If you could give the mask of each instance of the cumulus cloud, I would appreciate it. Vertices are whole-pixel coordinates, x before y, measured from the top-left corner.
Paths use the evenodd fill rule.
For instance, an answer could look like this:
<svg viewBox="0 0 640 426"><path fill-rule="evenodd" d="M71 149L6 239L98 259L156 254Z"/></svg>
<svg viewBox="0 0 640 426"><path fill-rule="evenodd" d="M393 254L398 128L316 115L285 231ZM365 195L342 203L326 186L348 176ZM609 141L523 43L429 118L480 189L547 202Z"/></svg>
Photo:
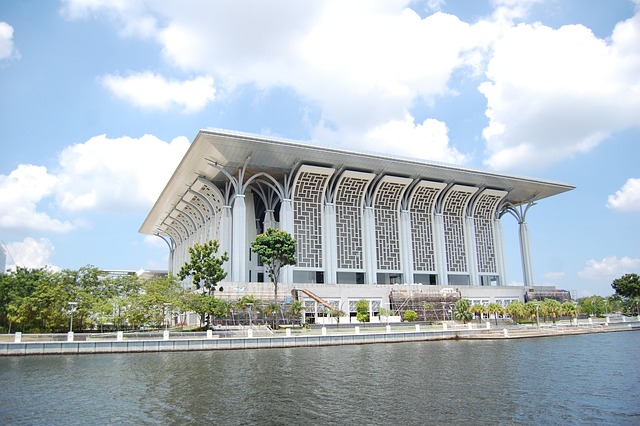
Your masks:
<svg viewBox="0 0 640 426"><path fill-rule="evenodd" d="M75 228L77 224L52 218L49 214L40 210L39 205L54 194L59 177L49 173L46 167L31 165L20 165L8 175L0 175L0 228L25 229L40 231L67 232Z"/></svg>
<svg viewBox="0 0 640 426"><path fill-rule="evenodd" d="M487 165L495 169L531 168L542 167L574 156L592 149L614 132L640 125L640 57L640 13L630 19L617 24L609 41L599 39L587 28L581 25L570 25L555 29L539 24L521 24L509 28L493 45L493 52L486 71L488 81L480 85L479 90L487 97L489 124L484 130L488 154Z"/></svg>
<svg viewBox="0 0 640 426"><path fill-rule="evenodd" d="M362 147L373 146L386 152L391 152L397 155L415 158L429 159L435 161L460 164L467 161L467 157L449 146L448 130L445 123L434 119L426 119L422 124L415 124L412 117L407 115L404 120L394 120L377 127L368 132L364 138Z"/></svg>
<svg viewBox="0 0 640 426"><path fill-rule="evenodd" d="M204 108L207 104L215 99L215 90L213 77L204 76L185 81L169 80L162 76L151 72L138 73L124 77L116 75L107 75L102 78L103 84L119 98L126 100L139 107L166 110L174 106L182 107L185 112L196 112Z"/></svg>
<svg viewBox="0 0 640 426"><path fill-rule="evenodd" d="M411 113L417 99L429 104L444 96L457 96L450 86L453 75L485 80L478 88L486 98L488 123L483 132L486 145L486 164L493 169L535 169L570 158L593 149L617 131L640 125L640 43L640 13L618 24L608 39L599 39L586 26L569 25L554 29L541 24L524 23L529 10L538 0L495 0L493 15L470 24L440 11L422 18L410 8L410 0L350 1L285 1L270 3L253 0L226 2L191 1L189 8L174 2L132 2L97 0L66 0L62 10L69 19L85 19L91 16L108 16L117 26L121 35L142 37L156 42L165 60L179 73L202 76L187 81L170 80L153 73L132 74L128 77L106 76L103 81L118 96L142 107L200 109L221 93L230 94L238 85L250 85L262 90L286 86L320 113L309 127L313 138L325 143L360 144L385 129L403 123L416 134L423 132ZM447 140L447 147L434 150L434 159L457 162L466 160ZM389 152L388 142L368 147L372 151ZM432 0L425 5L433 11L442 6L442 1ZM443 138L431 142L440 147Z"/></svg>
<svg viewBox="0 0 640 426"><path fill-rule="evenodd" d="M85 142L67 147L60 155L58 164L53 172L43 166L20 165L8 175L0 175L0 228L62 233L74 230L83 223L82 219L71 221L54 218L55 214L79 214L84 211L106 211L122 213L147 211L157 198L188 148L189 142L186 137L179 137L167 143L152 135L146 135L140 138L123 137L111 139L104 135L91 138Z"/></svg>
<svg viewBox="0 0 640 426"><path fill-rule="evenodd" d="M613 210L628 212L640 212L640 178L630 178L618 191L608 197L607 207Z"/></svg>
<svg viewBox="0 0 640 426"><path fill-rule="evenodd" d="M636 273L640 268L640 258L635 258L623 257L619 259L615 256L611 256L598 261L592 259L586 262L587 266L582 270L578 272L578 276L584 279L595 281L600 281L611 282L615 279L627 273Z"/></svg>
<svg viewBox="0 0 640 426"><path fill-rule="evenodd" d="M83 143L67 147L59 157L60 169L56 191L57 200L62 208L71 211L92 210L96 209L121 212L132 211L143 211L149 208L157 198L188 148L189 142L186 137L179 137L167 143L152 135L145 135L140 138L123 137L111 139L104 135L99 135Z"/></svg>
<svg viewBox="0 0 640 426"><path fill-rule="evenodd" d="M17 266L30 269L48 267L53 270L61 269L50 264L51 259L55 252L55 248L50 240L46 238L35 239L27 236L23 241L6 243L6 247L10 255L7 260L7 265L8 269L15 270Z"/></svg>
<svg viewBox="0 0 640 426"><path fill-rule="evenodd" d="M12 26L5 22L0 22L0 60L7 59L18 56L19 54L13 43L13 36L14 30Z"/></svg>
<svg viewBox="0 0 640 426"><path fill-rule="evenodd" d="M450 93L448 82L454 69L470 65L474 60L468 53L478 40L470 25L452 15L437 13L423 19L407 7L407 0L352 2L329 1L300 3L288 1L268 3L244 0L230 3L202 2L196 7L184 7L171 3L156 2L147 4L146 15L156 22L154 39L160 44L164 58L182 72L214 76L218 90L230 92L239 85L252 85L260 89L288 86L304 99L319 107L321 118L312 125L314 136L338 131L335 139L348 142L352 139L361 141L365 134L406 119L416 98L430 99ZM119 96L140 106L181 104L175 96L151 97L168 92L166 82L156 74L144 73L127 78L108 77L103 80ZM66 3L67 16L76 19L92 14L107 14L123 29L142 14L139 9L129 18L126 7L118 2L111 8L107 2L74 0ZM213 77L203 83L209 94L192 109L214 99ZM452 148L444 157L459 159L458 153ZM371 149L384 152L383 146ZM434 151L442 158L441 149Z"/></svg>

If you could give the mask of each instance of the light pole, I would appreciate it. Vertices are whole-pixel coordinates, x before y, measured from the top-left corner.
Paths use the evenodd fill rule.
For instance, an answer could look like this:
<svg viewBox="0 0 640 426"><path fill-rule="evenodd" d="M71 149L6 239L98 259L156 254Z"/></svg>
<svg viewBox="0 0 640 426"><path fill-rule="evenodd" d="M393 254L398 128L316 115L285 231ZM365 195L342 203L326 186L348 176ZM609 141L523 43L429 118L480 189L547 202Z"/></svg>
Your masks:
<svg viewBox="0 0 640 426"><path fill-rule="evenodd" d="M539 307L540 305L536 303L536 314L537 328L539 328Z"/></svg>
<svg viewBox="0 0 640 426"><path fill-rule="evenodd" d="M168 321L167 317L168 313L168 306L171 304L167 303L163 303L164 309L164 316L165 330L169 329L168 328Z"/></svg>
<svg viewBox="0 0 640 426"><path fill-rule="evenodd" d="M72 327L73 323L73 314L76 308L77 304L77 302L68 302L68 304L70 307L70 327L69 331L71 332L73 331Z"/></svg>

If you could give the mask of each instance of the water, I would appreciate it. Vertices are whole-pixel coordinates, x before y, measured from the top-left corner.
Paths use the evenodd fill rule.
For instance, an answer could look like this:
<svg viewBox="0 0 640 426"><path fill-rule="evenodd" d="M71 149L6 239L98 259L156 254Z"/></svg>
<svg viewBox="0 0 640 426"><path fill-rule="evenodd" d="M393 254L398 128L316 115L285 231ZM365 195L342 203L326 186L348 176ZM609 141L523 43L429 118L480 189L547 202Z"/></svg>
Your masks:
<svg viewBox="0 0 640 426"><path fill-rule="evenodd" d="M449 341L331 347L207 352L13 357L0 357L0 423L23 425L104 424L218 424L246 425L383 424L577 424L640 425L640 332L623 332L535 339L488 341Z"/></svg>

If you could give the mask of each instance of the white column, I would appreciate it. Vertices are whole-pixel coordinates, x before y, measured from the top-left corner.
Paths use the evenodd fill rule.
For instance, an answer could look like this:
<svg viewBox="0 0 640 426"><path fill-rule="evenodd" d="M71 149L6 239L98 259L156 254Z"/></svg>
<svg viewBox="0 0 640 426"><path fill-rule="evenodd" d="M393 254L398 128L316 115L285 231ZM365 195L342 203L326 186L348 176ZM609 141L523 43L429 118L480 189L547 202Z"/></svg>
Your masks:
<svg viewBox="0 0 640 426"><path fill-rule="evenodd" d="M264 231L265 233L268 228L274 228L276 227L276 223L273 210L266 210L263 225L263 233Z"/></svg>
<svg viewBox="0 0 640 426"><path fill-rule="evenodd" d="M232 234L233 236L231 206L226 205L222 207L219 237L220 239L220 255L226 252L230 260L233 260L232 243ZM227 277L222 281L232 281L232 269L229 261L223 263L222 267L227 274Z"/></svg>
<svg viewBox="0 0 640 426"><path fill-rule="evenodd" d="M373 207L367 207L364 208L363 215L363 252L364 256L366 281L370 284L377 284L377 275L376 246L375 221Z"/></svg>
<svg viewBox="0 0 640 426"><path fill-rule="evenodd" d="M332 284L337 283L337 245L336 222L336 218L335 205L332 203L326 203L324 207L323 230L323 258L325 278L325 283Z"/></svg>
<svg viewBox="0 0 640 426"><path fill-rule="evenodd" d="M400 212L399 233L401 253L401 266L403 273L404 283L410 284L414 284L413 263L413 257L410 214L408 210L403 210Z"/></svg>
<svg viewBox="0 0 640 426"><path fill-rule="evenodd" d="M232 259L232 281L237 282L246 282L247 249L246 240L246 213L245 198L244 194L236 194L232 212L233 219L232 252L231 261Z"/></svg>
<svg viewBox="0 0 640 426"><path fill-rule="evenodd" d="M362 216L362 240L364 244L363 250L364 254L364 264L366 280L369 284L378 284L378 276L376 272L378 269L376 258L376 229L375 220L373 212L373 207L365 207Z"/></svg>
<svg viewBox="0 0 640 426"><path fill-rule="evenodd" d="M494 229L495 241L494 241L496 253L496 260L497 272L499 276L499 285L506 285L507 280L506 273L505 261L504 256L504 246L502 222L498 219L494 219L493 223L494 225Z"/></svg>
<svg viewBox="0 0 640 426"><path fill-rule="evenodd" d="M444 233L444 221L442 213L436 213L434 216L434 241L435 247L436 269L438 277L438 285L447 285L448 283L447 277L446 254L446 247Z"/></svg>
<svg viewBox="0 0 640 426"><path fill-rule="evenodd" d="M470 278L470 285L479 285L479 275L477 257L477 246L475 234L475 224L472 217L465 217L465 237L468 271Z"/></svg>
<svg viewBox="0 0 640 426"><path fill-rule="evenodd" d="M284 231L288 232L291 236L295 238L294 231L294 223L292 201L291 199L283 199L281 203L280 216L280 228ZM281 283L293 283L293 270L291 266L283 268L280 278Z"/></svg>
<svg viewBox="0 0 640 426"><path fill-rule="evenodd" d="M526 222L522 220L519 225L519 233L522 263L524 286L530 286L534 285L533 281L533 277L530 247L529 241L528 230Z"/></svg>

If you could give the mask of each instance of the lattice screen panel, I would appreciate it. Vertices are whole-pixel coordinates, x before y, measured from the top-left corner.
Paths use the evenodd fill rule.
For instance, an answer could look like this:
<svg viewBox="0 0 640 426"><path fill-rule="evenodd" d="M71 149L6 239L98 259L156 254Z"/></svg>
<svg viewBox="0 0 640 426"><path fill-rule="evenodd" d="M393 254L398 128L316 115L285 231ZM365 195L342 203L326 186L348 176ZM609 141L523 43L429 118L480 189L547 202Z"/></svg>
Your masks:
<svg viewBox="0 0 640 426"><path fill-rule="evenodd" d="M322 268L323 264L322 259L322 203L323 191L330 175L306 171L301 171L297 176L294 190L293 203L294 225L294 237L297 241L297 266L303 268Z"/></svg>
<svg viewBox="0 0 640 426"><path fill-rule="evenodd" d="M335 202L337 246L337 268L354 269L363 269L363 256L362 217L362 201L369 179L365 179L353 177L345 177L341 181L337 191Z"/></svg>

